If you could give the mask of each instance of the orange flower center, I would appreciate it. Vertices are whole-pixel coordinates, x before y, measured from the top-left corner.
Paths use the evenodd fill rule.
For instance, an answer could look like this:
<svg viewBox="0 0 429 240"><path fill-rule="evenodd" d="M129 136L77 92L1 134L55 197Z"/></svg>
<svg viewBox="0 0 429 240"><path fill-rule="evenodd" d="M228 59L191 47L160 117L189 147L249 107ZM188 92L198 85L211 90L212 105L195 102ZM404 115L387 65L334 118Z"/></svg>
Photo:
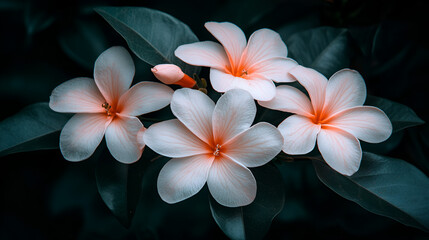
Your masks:
<svg viewBox="0 0 429 240"><path fill-rule="evenodd" d="M330 114L325 111L321 110L323 111L316 111L313 117L310 118L313 123L316 124L320 125L327 124L329 122L330 118Z"/></svg>
<svg viewBox="0 0 429 240"><path fill-rule="evenodd" d="M226 70L227 73L232 75L236 77L246 78L250 73L249 72L249 68L243 64L242 64L235 66L227 67Z"/></svg>

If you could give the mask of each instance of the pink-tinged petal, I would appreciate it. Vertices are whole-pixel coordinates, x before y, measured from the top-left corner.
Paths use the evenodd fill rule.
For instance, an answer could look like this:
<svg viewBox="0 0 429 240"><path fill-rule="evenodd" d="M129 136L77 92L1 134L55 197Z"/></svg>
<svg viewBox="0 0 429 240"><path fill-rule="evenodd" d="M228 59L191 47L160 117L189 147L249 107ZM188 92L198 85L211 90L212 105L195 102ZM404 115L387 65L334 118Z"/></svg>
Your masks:
<svg viewBox="0 0 429 240"><path fill-rule="evenodd" d="M174 115L192 132L202 140L208 143L213 140L212 115L215 105L215 104L209 97L200 91L192 89L187 89L183 88L183 89L176 90L171 101L171 109Z"/></svg>
<svg viewBox="0 0 429 240"><path fill-rule="evenodd" d="M103 138L106 129L112 118L107 118L106 114L97 113L93 114L89 113L78 113L73 116L66 124L62 130L60 136L60 149L65 159L75 162L89 158L93 153Z"/></svg>
<svg viewBox="0 0 429 240"><path fill-rule="evenodd" d="M209 190L214 199L220 204L229 207L236 207L248 205L255 199L257 187L255 178L254 177L250 170L241 164L225 156L220 156L213 161L207 181L207 183Z"/></svg>
<svg viewBox="0 0 429 240"><path fill-rule="evenodd" d="M143 149L145 146L146 145L144 141L144 133L145 133L147 129L146 129L143 125L139 131L138 130L137 137L137 142L139 146L139 148L143 150Z"/></svg>
<svg viewBox="0 0 429 240"><path fill-rule="evenodd" d="M315 70L298 65L292 69L291 68L290 74L297 79L300 84L306 89L310 97L313 108L316 111L321 111L323 107L325 99L326 88L328 81L324 76Z"/></svg>
<svg viewBox="0 0 429 240"><path fill-rule="evenodd" d="M206 29L222 44L226 51L232 65L239 64L240 59L244 49L245 49L247 43L246 38L243 32L239 27L234 24L227 22L220 22L222 23L214 22L206 22L205 25Z"/></svg>
<svg viewBox="0 0 429 240"><path fill-rule="evenodd" d="M317 139L318 148L322 156L328 165L335 170L340 173L344 175L350 176L356 172L359 168L362 156L362 151L358 139L349 133L336 128L331 127L325 128L324 126L319 133Z"/></svg>
<svg viewBox="0 0 429 240"><path fill-rule="evenodd" d="M192 65L209 67L221 69L228 68L230 65L229 60L224 48L218 43L210 41L203 41L179 46L175 51L175 55L183 61L187 63Z"/></svg>
<svg viewBox="0 0 429 240"><path fill-rule="evenodd" d="M247 91L239 89L233 89L228 91L219 98L214 110L212 120L215 143L225 142L242 132L248 129L252 124L256 114L256 106L253 98Z"/></svg>
<svg viewBox="0 0 429 240"><path fill-rule="evenodd" d="M257 101L262 106L271 109L294 113L304 116L309 117L313 116L313 108L309 99L304 93L297 89L293 87L286 85L281 85L276 88L276 95L272 100L268 101Z"/></svg>
<svg viewBox="0 0 429 240"><path fill-rule="evenodd" d="M207 155L203 154L189 157L179 158L174 158L167 162L161 170L158 177L157 184L158 192L161 198L166 202L172 204L186 199L194 195L200 191L207 181L210 168L214 159L214 155Z"/></svg>
<svg viewBox="0 0 429 240"><path fill-rule="evenodd" d="M259 100L267 101L272 99L275 95L276 91L274 83L270 80L262 78L258 79L246 79L238 77L235 77L227 73L212 68L210 71L210 77L212 86L216 91L221 92L225 92L231 89L242 89L247 91L251 94L254 99Z"/></svg>
<svg viewBox="0 0 429 240"><path fill-rule="evenodd" d="M109 150L113 157L120 162L128 164L133 163L139 160L141 156L142 152L142 148L138 141L137 135L143 126L139 119L135 117L130 117L117 115L107 128L105 135L106 139L106 143Z"/></svg>
<svg viewBox="0 0 429 240"><path fill-rule="evenodd" d="M297 115L292 115L279 124L278 128L282 135L284 139L283 151L286 153L295 155L298 154L305 154L313 150L316 142L317 135L321 128L321 126L313 123L309 118L303 116Z"/></svg>
<svg viewBox="0 0 429 240"><path fill-rule="evenodd" d="M261 29L256 31L250 36L248 44L243 53L241 63L250 68L255 64L275 58L287 58L287 48L285 44L281 38L279 34L269 29Z"/></svg>
<svg viewBox="0 0 429 240"><path fill-rule="evenodd" d="M98 113L105 112L105 109L101 105L106 101L98 89L93 79L80 77L82 78L75 78L67 81L61 84L54 89L50 97L49 107L53 110L59 112L82 113Z"/></svg>
<svg viewBox="0 0 429 240"><path fill-rule="evenodd" d="M103 52L97 59L95 63L94 70L94 75L95 81L98 87L105 98L110 105L116 104L122 94L126 92L129 88L132 82L135 72L135 67L132 59L129 53L125 48L116 46L117 47L112 47Z"/></svg>
<svg viewBox="0 0 429 240"><path fill-rule="evenodd" d="M189 130L178 119L173 119L151 125L145 132L143 137L146 145L158 154L170 157L178 158L191 156L201 154L205 154L207 153L212 154L213 152L206 143L196 136Z"/></svg>
<svg viewBox="0 0 429 240"><path fill-rule="evenodd" d="M326 94L324 110L325 112L333 114L347 108L358 106L362 106L365 101L366 97L366 88L365 83L361 75L356 71L348 69L344 69L337 72L329 79L328 84L326 88Z"/></svg>
<svg viewBox="0 0 429 240"><path fill-rule="evenodd" d="M383 111L375 107L367 106L361 106L357 107L350 108L336 114L333 118L329 120L328 124L346 131L351 134L357 138L367 142L374 143L378 143L387 140L390 136L392 132L392 125L389 119Z"/></svg>
<svg viewBox="0 0 429 240"><path fill-rule="evenodd" d="M174 64L159 64L150 69L152 72L157 79L166 84L173 84L183 78L185 75L179 66L178 66Z"/></svg>
<svg viewBox="0 0 429 240"><path fill-rule="evenodd" d="M259 75L261 75L265 78L279 83L282 82L293 82L297 80L289 74L290 70L298 65L295 61L289 58L277 58L275 59L267 60L256 64L247 71L250 73L255 72Z"/></svg>
<svg viewBox="0 0 429 240"><path fill-rule="evenodd" d="M238 162L247 167L257 167L265 164L271 160L282 150L283 144L283 137L277 128L268 123L260 122L235 137L223 145L221 147L221 152Z"/></svg>
<svg viewBox="0 0 429 240"><path fill-rule="evenodd" d="M165 85L160 83L150 82L141 82L135 85L121 96L117 109L122 115L137 116L151 112L159 110L165 107L170 104L171 99L174 92L171 88Z"/></svg>

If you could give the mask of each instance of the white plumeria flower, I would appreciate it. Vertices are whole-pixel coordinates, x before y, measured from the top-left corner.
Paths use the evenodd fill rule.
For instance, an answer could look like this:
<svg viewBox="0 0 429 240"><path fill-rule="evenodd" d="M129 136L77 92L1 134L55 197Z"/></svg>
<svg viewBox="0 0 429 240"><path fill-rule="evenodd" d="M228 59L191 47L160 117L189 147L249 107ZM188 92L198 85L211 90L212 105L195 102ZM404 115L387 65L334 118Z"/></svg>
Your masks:
<svg viewBox="0 0 429 240"><path fill-rule="evenodd" d="M163 84L151 82L141 82L130 88L135 72L135 67L131 57L124 47L111 47L102 53L96 60L94 68L94 79L81 77L68 80L54 89L50 97L49 107L53 110L58 112L77 113L66 124L61 132L60 139L60 148L64 158L70 161L79 161L89 158L93 153L105 135L107 146L113 156L122 163L132 163L139 160L145 143L138 141L137 134L145 129L140 121L136 116L161 109L169 104L173 93L172 89Z"/></svg>
<svg viewBox="0 0 429 240"><path fill-rule="evenodd" d="M216 105L209 97L199 91L191 89L179 89L174 94L170 106L174 115L179 118L158 123L149 127L144 134L144 142L157 153L172 158L162 169L158 178L158 191L162 199L168 203L175 203L195 195L207 183L210 192L216 201L225 206L236 207L250 204L256 196L256 181L248 167L256 167L266 164L280 152L283 145L283 139L279 131L269 123L258 123L251 127L256 113L256 106L252 97L248 92L238 89L230 90L220 97Z"/></svg>
<svg viewBox="0 0 429 240"><path fill-rule="evenodd" d="M362 152L359 139L371 143L378 143L387 140L392 132L391 122L384 112L378 108L370 106L362 106L366 98L366 87L362 76L356 71L345 69L336 72L328 81L324 76L313 69L297 66L289 72L307 90L310 100L304 93L293 87L284 85L277 87L276 97L270 101L265 102L259 101L260 105L268 108L297 114L285 119L278 127L284 138L283 152L290 154L306 154L314 148L317 140L318 149L328 165L341 174L350 176L356 172L359 168L362 157Z"/></svg>
<svg viewBox="0 0 429 240"><path fill-rule="evenodd" d="M186 63L193 65L210 67L210 81L214 89L219 92L225 92L231 89L237 88L246 90L252 95L254 99L266 101L272 99L276 94L274 82L291 82L296 81L288 75L289 70L298 64L287 56L287 48L279 34L269 29L261 29L254 32L250 37L248 44L242 30L234 24L227 22L206 22L205 27L221 44L210 41L197 42L180 46L175 50L175 55Z"/></svg>

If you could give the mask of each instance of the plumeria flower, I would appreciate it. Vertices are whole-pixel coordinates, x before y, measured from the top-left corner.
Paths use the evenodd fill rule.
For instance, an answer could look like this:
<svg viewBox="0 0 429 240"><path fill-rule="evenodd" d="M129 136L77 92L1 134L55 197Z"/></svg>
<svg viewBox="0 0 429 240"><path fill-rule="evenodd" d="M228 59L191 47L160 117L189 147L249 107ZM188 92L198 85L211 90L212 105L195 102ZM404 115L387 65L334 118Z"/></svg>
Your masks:
<svg viewBox="0 0 429 240"><path fill-rule="evenodd" d="M188 88L192 88L196 85L196 81L181 70L181 68L176 65L172 64L158 64L151 69L152 72L156 78L165 84L173 84Z"/></svg>
<svg viewBox="0 0 429 240"><path fill-rule="evenodd" d="M138 141L137 134L142 134L145 128L136 116L161 109L169 104L173 93L172 89L163 84L150 82L141 82L130 88L135 72L135 67L131 57L124 47L111 47L105 51L97 58L94 68L94 79L81 77L68 80L54 89L50 98L49 107L55 111L60 112L77 113L69 120L61 131L60 140L60 148L64 158L70 161L81 161L91 156L105 135L107 146L113 156L122 163L132 163L139 160L145 143Z"/></svg>
<svg viewBox="0 0 429 240"><path fill-rule="evenodd" d="M144 142L158 154L173 158L164 165L159 175L157 185L160 196L166 203L175 203L195 195L207 183L210 192L216 201L225 206L232 207L243 206L249 204L254 200L256 193L256 181L248 167L257 167L265 164L280 152L283 144L283 139L279 131L269 123L258 123L251 127L256 113L256 106L252 97L248 92L238 89L230 90L220 97L216 105L209 97L197 90L183 88L175 91L170 106L173 113L178 119L174 119L154 124L147 129L144 135Z"/></svg>
<svg viewBox="0 0 429 240"><path fill-rule="evenodd" d="M321 74L314 70L300 66L296 66L290 72L308 92L310 100L304 93L293 87L284 85L277 87L277 95L273 100L259 103L261 105L268 108L297 114L285 119L278 127L284 138L283 152L290 154L305 154L311 151L316 143L320 152L326 163L341 174L350 176L359 169L362 156L362 150L358 139L371 143L378 143L386 140L392 134L392 126L390 120L383 111L378 108L370 106L363 106L366 96L366 87L363 79L359 73L348 69L344 69L337 72L328 80Z"/></svg>
<svg viewBox="0 0 429 240"><path fill-rule="evenodd" d="M287 48L279 34L269 29L261 29L254 32L250 37L248 44L242 30L234 24L227 22L206 22L205 27L221 44L210 41L197 42L180 46L175 50L175 55L186 63L193 65L210 67L210 80L213 88L219 92L225 92L231 89L237 88L246 90L252 95L254 99L266 101L272 99L276 93L274 82L291 82L296 80L288 75L289 70L298 64L287 57Z"/></svg>

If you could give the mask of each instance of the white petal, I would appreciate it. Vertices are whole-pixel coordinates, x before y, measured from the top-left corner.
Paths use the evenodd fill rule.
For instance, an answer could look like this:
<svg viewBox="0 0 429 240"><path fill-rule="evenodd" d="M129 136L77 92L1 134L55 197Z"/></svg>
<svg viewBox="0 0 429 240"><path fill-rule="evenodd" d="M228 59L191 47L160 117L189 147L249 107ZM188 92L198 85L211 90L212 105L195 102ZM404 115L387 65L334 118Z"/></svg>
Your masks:
<svg viewBox="0 0 429 240"><path fill-rule="evenodd" d="M145 145L144 138L144 134L147 129L146 129L143 125L139 131L138 130L137 137L137 141L139 148L143 150L146 144Z"/></svg>
<svg viewBox="0 0 429 240"><path fill-rule="evenodd" d="M287 58L287 49L285 44L281 38L279 34L269 29L261 29L256 31L250 36L249 41L245 50L243 54L242 64L251 67L255 64L268 60L275 58Z"/></svg>
<svg viewBox="0 0 429 240"><path fill-rule="evenodd" d="M75 78L67 81L61 84L54 89L50 97L49 107L53 110L59 112L82 113L101 113L106 111L101 105L106 101L98 89L93 79L80 77L82 78Z"/></svg>
<svg viewBox="0 0 429 240"><path fill-rule="evenodd" d="M303 116L297 115L292 115L284 120L278 127L284 139L283 152L290 154L305 154L313 150L316 142L316 137L320 130L320 125L315 124L308 118Z"/></svg>
<svg viewBox="0 0 429 240"><path fill-rule="evenodd" d="M213 161L207 182L209 190L214 199L220 204L229 207L236 207L248 205L255 199L257 187L255 178L249 169L242 165L225 156Z"/></svg>
<svg viewBox="0 0 429 240"><path fill-rule="evenodd" d="M266 101L270 100L274 97L276 92L274 83L270 80L262 78L260 79L253 79L251 80L233 76L222 71L216 69L210 68L210 77L211 83L214 89L219 92L225 92L231 89L242 89L247 91L251 94L254 99Z"/></svg>
<svg viewBox="0 0 429 240"><path fill-rule="evenodd" d="M227 141L238 134L249 128L253 122L256 114L256 106L253 98L247 91L239 89L231 89L221 96L216 104L213 114L212 120L215 143Z"/></svg>
<svg viewBox="0 0 429 240"><path fill-rule="evenodd" d="M383 111L375 107L365 106L357 107L350 108L336 114L327 124L332 125L337 128L339 128L352 134L357 138L367 142L374 143L378 143L387 140L390 136L392 132L392 125L389 119Z"/></svg>
<svg viewBox="0 0 429 240"><path fill-rule="evenodd" d="M175 55L183 61L189 64L199 66L213 67L214 68L223 69L229 67L230 63L227 55L224 48L218 43L213 42L209 41L203 41L179 46L175 51Z"/></svg>
<svg viewBox="0 0 429 240"><path fill-rule="evenodd" d="M174 92L171 88L163 84L152 82L140 82L127 91L124 95L122 95L119 102L117 111L123 115L136 116L159 110L165 107L170 104L171 99Z"/></svg>
<svg viewBox="0 0 429 240"><path fill-rule="evenodd" d="M208 143L213 140L212 115L215 105L213 101L206 95L200 91L192 89L182 88L183 89L176 90L171 101L171 109L174 115L192 132L197 136L204 141Z"/></svg>
<svg viewBox="0 0 429 240"><path fill-rule="evenodd" d="M276 88L276 95L272 100L268 101L257 101L262 106L271 109L294 113L305 116L309 117L313 115L313 109L310 101L304 93L297 89L293 87L286 85L281 85Z"/></svg>
<svg viewBox="0 0 429 240"><path fill-rule="evenodd" d="M317 140L318 147L321 154L324 159L329 166L338 172L344 175L350 176L356 172L359 168L362 156L362 153L359 141L352 135L342 130L330 127L331 128L322 128L318 135Z"/></svg>
<svg viewBox="0 0 429 240"><path fill-rule="evenodd" d="M209 146L196 136L189 130L180 121L176 119L172 119L151 125L145 132L143 136L144 140L144 143L154 151L161 155L169 157L184 157L201 154L208 153L212 154L213 152L209 147Z"/></svg>
<svg viewBox="0 0 429 240"><path fill-rule="evenodd" d="M93 114L89 113L78 113L73 116L66 124L62 130L60 136L60 148L64 158L70 161L80 161L89 158L93 153L103 138L106 128L111 120L107 118L106 114L97 113Z"/></svg>
<svg viewBox="0 0 429 240"><path fill-rule="evenodd" d="M234 24L227 22L217 23L219 22L206 22L205 25L206 29L222 44L226 51L232 65L239 64L240 59L244 49L245 49L247 43L246 38L242 30Z"/></svg>
<svg viewBox="0 0 429 240"><path fill-rule="evenodd" d="M283 144L283 138L278 129L268 123L260 122L240 134L223 145L221 149L222 152L231 158L247 167L257 167L265 164L271 160L282 150Z"/></svg>
<svg viewBox="0 0 429 240"><path fill-rule="evenodd" d="M143 126L139 119L135 117L129 117L117 115L108 127L105 134L106 138L107 147L114 158L120 162L128 164L133 163L140 159L142 152L141 143L140 145L137 136L139 132Z"/></svg>
<svg viewBox="0 0 429 240"><path fill-rule="evenodd" d="M132 59L129 53L125 48L116 46L117 47L112 47L103 52L97 59L95 63L94 70L94 75L95 81L99 89L109 104L112 105L116 104L122 94L126 92L129 88L132 82L135 72L135 67Z"/></svg>
<svg viewBox="0 0 429 240"><path fill-rule="evenodd" d="M366 97L366 88L365 83L361 75L356 71L348 69L344 69L337 72L329 79L328 84L326 88L326 94L324 110L329 113L333 114L347 108L358 106L362 106L365 101Z"/></svg>
<svg viewBox="0 0 429 240"><path fill-rule="evenodd" d="M290 74L296 78L301 85L305 87L310 97L313 108L317 112L322 110L324 104L326 91L326 87L329 81L323 75L316 71L310 68L307 68L299 65L290 70Z"/></svg>
<svg viewBox="0 0 429 240"><path fill-rule="evenodd" d="M199 192L205 184L207 180L210 168L212 164L214 157L213 155L198 155L194 156L181 158L174 158L167 162L161 170L158 177L157 184L158 192L161 198L166 202L171 204L179 202L192 196Z"/></svg>
<svg viewBox="0 0 429 240"><path fill-rule="evenodd" d="M254 72L261 75L265 78L277 82L293 82L297 80L289 74L290 70L298 65L294 60L287 58L278 58L274 59L270 59L256 64L248 70L250 74Z"/></svg>

